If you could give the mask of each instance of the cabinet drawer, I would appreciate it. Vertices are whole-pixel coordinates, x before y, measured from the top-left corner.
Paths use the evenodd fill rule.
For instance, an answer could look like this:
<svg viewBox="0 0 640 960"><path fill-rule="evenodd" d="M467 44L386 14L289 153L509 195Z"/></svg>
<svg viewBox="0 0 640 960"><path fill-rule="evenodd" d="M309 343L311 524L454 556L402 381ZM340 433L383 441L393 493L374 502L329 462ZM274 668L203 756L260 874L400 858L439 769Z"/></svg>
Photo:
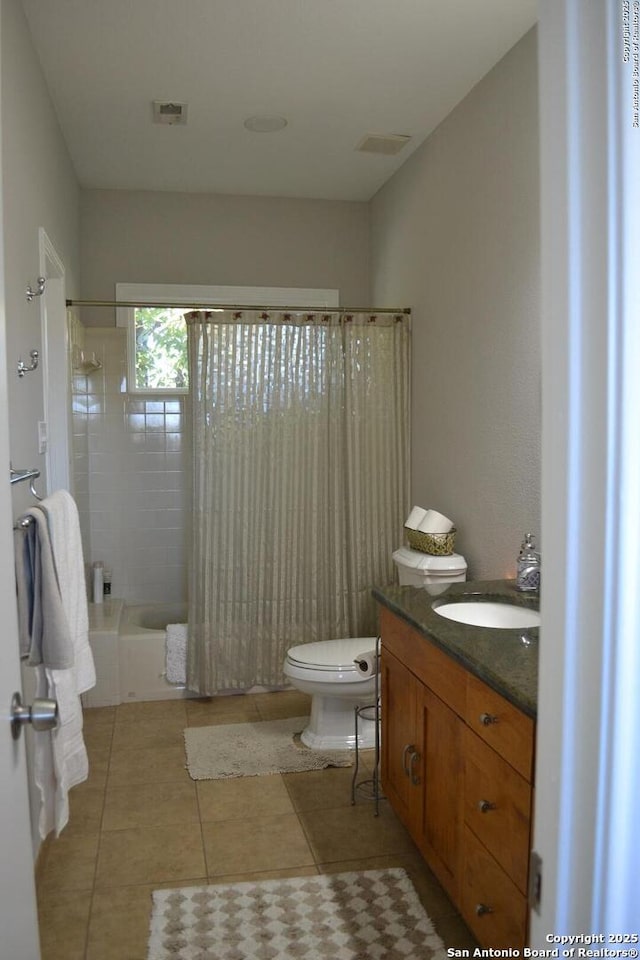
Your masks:
<svg viewBox="0 0 640 960"><path fill-rule="evenodd" d="M522 949L526 941L527 917L527 902L525 897L474 835L465 825L463 843L464 868L461 887L461 912L466 922L482 946L496 948L515 948Z"/></svg>
<svg viewBox="0 0 640 960"><path fill-rule="evenodd" d="M497 752L528 781L532 779L534 732L534 721L519 710L508 701L472 674L467 674L466 712L465 719L470 728Z"/></svg>
<svg viewBox="0 0 640 960"><path fill-rule="evenodd" d="M412 673L460 716L464 716L467 671L439 649L424 636L383 607L380 611L380 629L383 646L402 662Z"/></svg>
<svg viewBox="0 0 640 960"><path fill-rule="evenodd" d="M529 783L466 726L464 732L465 767L464 782L464 820L522 892L526 894L528 871L530 836L531 790Z"/></svg>

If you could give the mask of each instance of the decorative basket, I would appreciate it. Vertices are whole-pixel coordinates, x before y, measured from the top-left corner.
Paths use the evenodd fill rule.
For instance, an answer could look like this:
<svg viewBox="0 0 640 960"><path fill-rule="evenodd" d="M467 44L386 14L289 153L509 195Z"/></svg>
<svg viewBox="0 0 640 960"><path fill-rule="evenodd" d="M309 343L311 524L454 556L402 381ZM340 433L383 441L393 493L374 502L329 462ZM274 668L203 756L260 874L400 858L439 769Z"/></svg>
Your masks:
<svg viewBox="0 0 640 960"><path fill-rule="evenodd" d="M407 538L410 547L421 552L432 555L441 556L447 556L453 554L454 548L456 529L455 527L447 533L427 533L406 527L404 528Z"/></svg>

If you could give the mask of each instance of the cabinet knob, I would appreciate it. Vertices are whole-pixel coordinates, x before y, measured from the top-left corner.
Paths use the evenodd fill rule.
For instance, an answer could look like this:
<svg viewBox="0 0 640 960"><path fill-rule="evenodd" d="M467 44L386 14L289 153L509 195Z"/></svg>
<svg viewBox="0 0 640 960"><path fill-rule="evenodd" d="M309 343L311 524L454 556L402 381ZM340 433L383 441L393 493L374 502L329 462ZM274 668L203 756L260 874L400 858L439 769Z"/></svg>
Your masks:
<svg viewBox="0 0 640 960"><path fill-rule="evenodd" d="M486 813L492 810L496 809L496 805L492 802L485 799L481 799L478 803L478 808L481 813Z"/></svg>
<svg viewBox="0 0 640 960"><path fill-rule="evenodd" d="M487 905L482 903L478 903L475 908L476 916L480 917L484 915L493 913L493 908Z"/></svg>
<svg viewBox="0 0 640 960"><path fill-rule="evenodd" d="M487 713L482 713L479 718L480 723L484 726L487 726L498 723L498 717Z"/></svg>

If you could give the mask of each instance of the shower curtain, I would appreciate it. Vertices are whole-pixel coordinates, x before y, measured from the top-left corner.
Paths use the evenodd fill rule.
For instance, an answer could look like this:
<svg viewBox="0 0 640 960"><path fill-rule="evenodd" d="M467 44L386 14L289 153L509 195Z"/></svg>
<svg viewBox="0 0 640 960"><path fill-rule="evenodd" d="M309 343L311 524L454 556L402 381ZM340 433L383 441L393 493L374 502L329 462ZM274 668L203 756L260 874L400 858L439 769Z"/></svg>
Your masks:
<svg viewBox="0 0 640 960"><path fill-rule="evenodd" d="M185 316L188 328L193 456L193 492L189 584L189 635L186 685L199 695L283 684L282 666L288 647L306 642L376 633L372 586L393 581L392 551L400 544L407 506L408 466L410 321L406 315L366 314L194 311Z"/></svg>

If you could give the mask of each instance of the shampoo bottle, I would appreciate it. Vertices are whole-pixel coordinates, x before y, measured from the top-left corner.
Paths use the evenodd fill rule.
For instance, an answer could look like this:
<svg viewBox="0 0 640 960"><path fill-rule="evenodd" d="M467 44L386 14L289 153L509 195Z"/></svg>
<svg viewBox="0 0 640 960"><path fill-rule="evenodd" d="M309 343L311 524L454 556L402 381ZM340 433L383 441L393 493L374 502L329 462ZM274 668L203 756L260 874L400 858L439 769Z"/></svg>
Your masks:
<svg viewBox="0 0 640 960"><path fill-rule="evenodd" d="M97 560L93 565L93 600L94 604L99 604L103 603L104 589L104 573L103 562Z"/></svg>

